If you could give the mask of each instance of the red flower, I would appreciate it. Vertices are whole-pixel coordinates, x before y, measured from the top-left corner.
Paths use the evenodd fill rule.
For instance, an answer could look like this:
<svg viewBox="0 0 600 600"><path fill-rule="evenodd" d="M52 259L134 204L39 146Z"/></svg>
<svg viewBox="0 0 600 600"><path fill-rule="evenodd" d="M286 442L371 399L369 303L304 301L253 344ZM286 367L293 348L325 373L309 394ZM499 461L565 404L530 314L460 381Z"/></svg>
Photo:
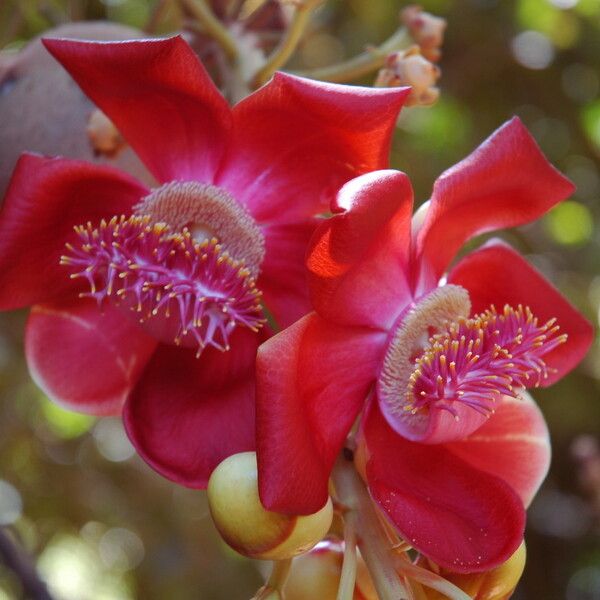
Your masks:
<svg viewBox="0 0 600 600"><path fill-rule="evenodd" d="M326 208L336 190L352 176L386 166L391 136L406 90L376 90L338 86L277 74L269 84L230 109L187 44L180 38L105 44L46 39L45 44L91 98L109 116L161 185L152 191L122 172L81 162L24 155L18 163L0 217L0 309L33 306L27 327L26 352L32 376L51 398L72 409L102 415L123 412L126 428L139 453L161 474L186 485L203 487L215 465L228 455L254 448L254 361L258 344L268 336L260 295L274 320L284 327L309 310L303 265L307 242L317 222L315 216Z"/></svg>
<svg viewBox="0 0 600 600"><path fill-rule="evenodd" d="M438 178L426 213L421 209L411 221L412 190L406 175L393 170L364 175L344 185L332 207L335 216L320 225L312 239L307 260L313 312L264 344L258 351L257 436L261 499L267 508L281 512L312 513L326 502L329 473L348 433L370 395L372 399L361 421L359 452L366 463L366 478L371 494L408 542L443 566L455 571L480 571L498 565L512 554L523 536L524 510L546 473L549 457L547 429L538 408L522 391L526 386L549 385L578 364L592 341L591 326L565 299L512 249L496 239L467 255L444 275L460 246L476 234L532 221L572 193L573 186L548 163L519 120L511 120L466 159ZM554 317L568 338L557 334Z"/></svg>

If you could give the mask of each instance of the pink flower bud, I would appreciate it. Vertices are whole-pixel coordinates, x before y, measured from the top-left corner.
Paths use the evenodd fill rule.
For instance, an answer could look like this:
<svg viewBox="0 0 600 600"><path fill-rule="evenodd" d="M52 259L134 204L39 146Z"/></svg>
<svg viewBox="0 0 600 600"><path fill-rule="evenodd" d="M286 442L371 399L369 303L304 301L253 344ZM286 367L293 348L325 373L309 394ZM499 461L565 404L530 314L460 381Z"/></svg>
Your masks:
<svg viewBox="0 0 600 600"><path fill-rule="evenodd" d="M387 57L386 64L379 72L374 85L378 87L412 86L412 90L405 105L409 106L420 105L424 106L433 104L439 98L439 90L435 85L441 74L441 69L425 58L418 46L413 46L407 50L394 53Z"/></svg>
<svg viewBox="0 0 600 600"><path fill-rule="evenodd" d="M87 134L95 154L110 157L116 156L126 145L125 141L118 130L110 119L100 110L96 109L91 114L86 127Z"/></svg>
<svg viewBox="0 0 600 600"><path fill-rule="evenodd" d="M422 53L428 60L435 61L439 60L441 54L440 49L443 43L444 33L447 25L446 20L423 11L419 5L408 5L401 13L401 20L407 28L416 43L420 46Z"/></svg>
<svg viewBox="0 0 600 600"><path fill-rule="evenodd" d="M315 514L298 516L279 514L265 509L261 504L258 492L256 454L252 451L231 456L219 464L210 477L207 490L210 511L214 522L222 537L233 549L248 557L269 560L282 560L308 551L326 535L332 522L333 510L331 499Z"/></svg>

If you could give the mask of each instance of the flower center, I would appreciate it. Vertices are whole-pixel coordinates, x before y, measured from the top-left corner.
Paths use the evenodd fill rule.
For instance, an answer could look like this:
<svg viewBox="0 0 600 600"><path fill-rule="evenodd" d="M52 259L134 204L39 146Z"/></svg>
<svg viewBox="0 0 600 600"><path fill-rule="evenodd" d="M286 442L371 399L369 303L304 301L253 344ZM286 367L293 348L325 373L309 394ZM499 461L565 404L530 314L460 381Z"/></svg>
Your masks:
<svg viewBox="0 0 600 600"><path fill-rule="evenodd" d="M180 231L187 228L195 240L199 242L215 238L230 257L237 261L242 261L253 277L257 278L265 253L265 243L263 234L251 215L227 192L221 188L208 184L197 182L176 182L165 184L155 189L138 204L134 208L134 214L149 217L153 223L167 223L173 230Z"/></svg>
<svg viewBox="0 0 600 600"><path fill-rule="evenodd" d="M555 318L541 325L529 308L520 305L515 309L507 304L499 314L494 306L482 313L469 318L470 303L467 291L458 286L446 285L435 290L405 314L388 347L378 383L378 394L388 421L401 433L412 439L422 439L431 433L432 419L437 411L447 412L457 422L471 410L485 418L494 412L494 407L503 395L517 397L520 389L538 386L549 374L550 370L544 361L543 356L566 341L567 335L559 335ZM472 419L474 429L482 419Z"/></svg>
<svg viewBox="0 0 600 600"><path fill-rule="evenodd" d="M127 310L130 315L132 310L150 333L165 342L197 347L199 355L207 345L224 351L229 349L229 336L237 326L244 326L256 331L264 323L260 302L260 292L256 289L254 279L242 261L232 258L215 238L198 241L186 226L178 231L163 222L155 223L150 215L113 217L109 222L103 220L97 228L90 223L74 228L80 244L67 244L68 255L61 257L61 264L69 266L73 271L70 278L83 278L89 285L90 291L79 295L94 298L100 304L107 299Z"/></svg>

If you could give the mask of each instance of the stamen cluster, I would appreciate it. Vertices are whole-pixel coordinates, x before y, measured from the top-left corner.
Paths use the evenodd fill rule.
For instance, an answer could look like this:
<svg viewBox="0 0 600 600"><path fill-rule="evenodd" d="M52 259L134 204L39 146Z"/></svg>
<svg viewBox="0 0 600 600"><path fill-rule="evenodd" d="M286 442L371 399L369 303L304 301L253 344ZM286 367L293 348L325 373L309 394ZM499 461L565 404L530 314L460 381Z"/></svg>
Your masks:
<svg viewBox="0 0 600 600"><path fill-rule="evenodd" d="M428 346L415 363L415 368L409 380L406 409L414 413L433 406L447 411L458 418L454 402L458 401L487 416L494 411L494 404L502 394L517 398L519 389L538 386L548 377L550 370L542 357L567 339L566 334L557 335L559 328L554 318L541 325L528 307L519 306L515 309L506 304L501 314L494 307L472 318L462 318L448 325L446 330L431 337Z"/></svg>
<svg viewBox="0 0 600 600"><path fill-rule="evenodd" d="M229 349L229 336L238 324L256 331L263 323L259 292L249 271L242 262L234 260L225 252L215 238L198 243L187 228L174 232L166 223L152 223L149 216L120 216L100 223L98 228L89 223L74 228L82 245L66 244L69 254L61 258L61 264L75 268L70 278L85 278L91 291L82 293L81 297L95 298L100 305L107 298L118 304L124 304L139 314L141 323L154 318L175 319L174 343L179 345L188 334L198 346L198 356L207 345L225 351Z"/></svg>

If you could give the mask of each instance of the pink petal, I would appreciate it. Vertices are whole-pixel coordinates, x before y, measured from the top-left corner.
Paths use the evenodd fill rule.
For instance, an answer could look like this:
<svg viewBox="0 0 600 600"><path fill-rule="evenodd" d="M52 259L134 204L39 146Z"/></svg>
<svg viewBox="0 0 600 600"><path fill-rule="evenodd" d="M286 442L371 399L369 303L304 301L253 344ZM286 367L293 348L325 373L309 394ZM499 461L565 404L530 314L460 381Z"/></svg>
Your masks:
<svg viewBox="0 0 600 600"><path fill-rule="evenodd" d="M126 397L134 385L156 346L156 341L149 337L131 320L124 316L120 310L108 305L100 311L95 302L87 300L76 300L65 303L34 305L27 324L25 344L27 362L33 380L51 399L70 410L98 415L119 414Z"/></svg>
<svg viewBox="0 0 600 600"><path fill-rule="evenodd" d="M537 271L531 266L514 250L500 240L492 240L487 245L463 258L449 274L448 281L462 286L467 289L471 297L473 313L483 312L493 303L499 309L508 304L515 307L521 304L529 307L541 323L555 317L560 328L560 332L568 335L567 341L545 355L544 360L551 368L555 369L543 383L544 387L551 385L572 370L584 357L593 340L593 329L590 323Z"/></svg>
<svg viewBox="0 0 600 600"><path fill-rule="evenodd" d="M388 329L411 298L407 275L410 246L410 221L412 209L412 188L406 175L397 171L388 170L366 174L349 182L340 190L334 207L335 215L321 224L312 239L307 258L311 299L316 310L322 317L341 323L364 324Z"/></svg>
<svg viewBox="0 0 600 600"><path fill-rule="evenodd" d="M315 229L317 220L311 219L302 223L282 225L271 225L265 229L266 249L266 256L261 268L261 275L257 283L258 288L262 291L264 302L268 310L274 317L279 327L285 328L312 310L308 295L307 276L305 265L305 256L310 238Z"/></svg>
<svg viewBox="0 0 600 600"><path fill-rule="evenodd" d="M123 416L126 429L132 442L143 459L162 475L180 484L196 488L205 488L212 471L226 457L239 452L254 450L255 445L254 374L254 359L261 336L247 330L237 330L231 340L231 351L223 352L208 347L199 358L195 358L195 350L164 345L159 346L125 405Z"/></svg>
<svg viewBox="0 0 600 600"><path fill-rule="evenodd" d="M43 40L46 47L65 68L94 103L107 114L155 177L161 182L176 180L194 180L211 181L223 154L231 124L230 109L190 47L180 36L167 39L141 40L122 42L89 42L49 39Z"/></svg>
<svg viewBox="0 0 600 600"><path fill-rule="evenodd" d="M376 89L337 85L304 79L278 72L268 84L233 108L234 127L232 144L217 182L230 190L238 200L246 204L257 221L279 223L301 221L328 210L330 202L341 185L357 175L387 166L392 134L398 113L408 93L408 88Z"/></svg>
<svg viewBox="0 0 600 600"><path fill-rule="evenodd" d="M257 445L259 472L259 486L262 502L268 509L291 514L311 514L323 506L328 496L328 478L335 459L356 417L363 405L381 357L384 335L365 328L344 328L327 322L312 313L260 346L257 362Z"/></svg>
<svg viewBox="0 0 600 600"><path fill-rule="evenodd" d="M47 301L69 292L75 294L77 288L69 278L69 271L58 263L65 250L65 243L76 238L72 227L88 222L97 223L102 219L131 212L131 206L147 193L145 188L129 176L111 168L73 160L45 158L25 153L19 160L7 191L0 215L0 309L7 310Z"/></svg>
<svg viewBox="0 0 600 600"><path fill-rule="evenodd" d="M416 259L421 262L420 280L417 284L417 289L427 289L436 284L446 268L464 242L475 236L492 230L524 224L537 219L555 205L573 193L575 187L551 165L547 161L534 140L519 119L515 117L500 128L468 157L442 174L435 184L430 205L416 240Z"/></svg>
<svg viewBox="0 0 600 600"><path fill-rule="evenodd" d="M442 445L426 445L408 441L395 433L387 424L376 403L372 402L363 423L368 458L366 472L370 492L405 540L436 563L455 572L475 572L490 569L507 560L519 545L523 537L525 514L521 501L511 487L499 478L475 468Z"/></svg>
<svg viewBox="0 0 600 600"><path fill-rule="evenodd" d="M524 391L520 399L504 397L496 412L484 425L468 438L447 445L448 449L463 460L476 468L501 478L519 494L525 506L529 505L547 473L550 463L551 452L549 434L543 415L529 394Z"/></svg>

